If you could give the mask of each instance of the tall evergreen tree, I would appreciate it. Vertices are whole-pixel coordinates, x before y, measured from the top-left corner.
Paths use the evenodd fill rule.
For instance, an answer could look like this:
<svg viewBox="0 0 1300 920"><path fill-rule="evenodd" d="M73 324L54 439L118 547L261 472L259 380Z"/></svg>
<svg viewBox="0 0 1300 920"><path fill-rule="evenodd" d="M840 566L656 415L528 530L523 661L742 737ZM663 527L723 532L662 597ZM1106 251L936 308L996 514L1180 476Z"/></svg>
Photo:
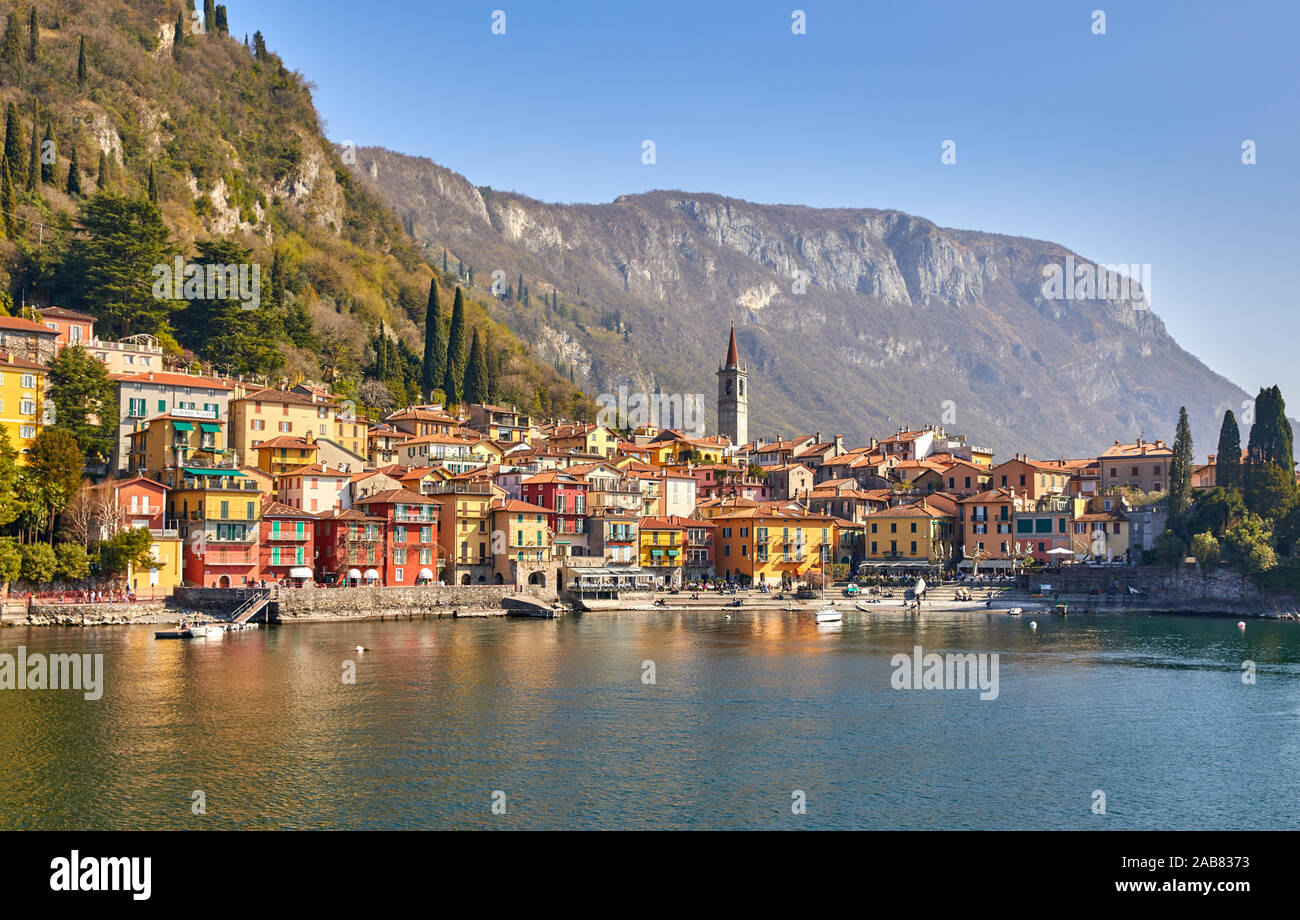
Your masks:
<svg viewBox="0 0 1300 920"><path fill-rule="evenodd" d="M462 290L457 286L455 295L448 341L443 387L448 405L457 404L463 402L463 392L466 356L465 349L465 320Z"/></svg>
<svg viewBox="0 0 1300 920"><path fill-rule="evenodd" d="M149 201L154 204L158 204L159 199L155 168L151 163L149 172L147 196Z"/></svg>
<svg viewBox="0 0 1300 920"><path fill-rule="evenodd" d="M14 67L22 64L22 48L19 27L18 16L16 12L10 12L7 17L4 37L0 47L0 62Z"/></svg>
<svg viewBox="0 0 1300 920"><path fill-rule="evenodd" d="M37 63L40 45L39 26L39 18L37 8L34 3L30 10L29 19L29 41L27 53L27 60L31 63Z"/></svg>
<svg viewBox="0 0 1300 920"><path fill-rule="evenodd" d="M0 209L3 213L0 217L0 223L3 227L5 238L14 238L16 234L16 202L15 193L7 157L0 153Z"/></svg>
<svg viewBox="0 0 1300 920"><path fill-rule="evenodd" d="M215 9L216 19L216 28L219 35L223 36L228 36L229 32L227 12L227 7L223 4L218 4Z"/></svg>
<svg viewBox="0 0 1300 920"><path fill-rule="evenodd" d="M493 348L491 332L489 328L485 333L483 349L487 371L487 402L495 404L499 396L500 374L500 363L497 355Z"/></svg>
<svg viewBox="0 0 1300 920"><path fill-rule="evenodd" d="M1191 478L1194 459L1192 437L1186 407L1181 407L1172 450L1173 454L1169 467L1169 519L1176 531L1181 531L1186 521L1192 505L1192 487Z"/></svg>
<svg viewBox="0 0 1300 920"><path fill-rule="evenodd" d="M41 181L45 184L52 185L56 182L55 165L56 155L51 126L48 121L41 145Z"/></svg>
<svg viewBox="0 0 1300 920"><path fill-rule="evenodd" d="M205 32L211 35L216 33L216 16L214 0L204 0L204 7L203 12Z"/></svg>
<svg viewBox="0 0 1300 920"><path fill-rule="evenodd" d="M78 87L83 87L86 82L88 74L88 69L85 50L85 41L84 35L80 37L77 70Z"/></svg>
<svg viewBox="0 0 1300 920"><path fill-rule="evenodd" d="M71 150L69 167L65 189L68 195L79 197L82 195L82 189L80 173L75 146Z"/></svg>
<svg viewBox="0 0 1300 920"><path fill-rule="evenodd" d="M433 392L443 381L446 369L447 354L442 336L442 327L440 303L436 278L431 283L425 318L425 343L422 367L421 387L423 398L430 399Z"/></svg>
<svg viewBox="0 0 1300 920"><path fill-rule="evenodd" d="M486 358L480 342L478 330L474 329L466 370L464 388L464 400L470 404L480 404L488 402L488 372Z"/></svg>
<svg viewBox="0 0 1300 920"><path fill-rule="evenodd" d="M1279 494L1278 489L1284 482L1295 488L1293 434L1279 387L1261 388L1255 402L1255 419L1248 442L1247 461L1243 474L1245 497L1248 509L1264 516L1271 516L1279 510L1271 506L1277 502Z"/></svg>
<svg viewBox="0 0 1300 920"><path fill-rule="evenodd" d="M109 163L107 155L105 151L101 150L99 160L97 174L97 189L103 189L109 180Z"/></svg>
<svg viewBox="0 0 1300 920"><path fill-rule="evenodd" d="M1215 482L1216 486L1241 489L1242 477L1240 431L1233 411L1230 409L1225 412L1217 445Z"/></svg>
<svg viewBox="0 0 1300 920"><path fill-rule="evenodd" d="M177 12L177 17L173 32L173 58L178 57L181 49L185 41L186 32L184 11L182 10Z"/></svg>
<svg viewBox="0 0 1300 920"><path fill-rule="evenodd" d="M13 102L9 102L6 108L4 154L9 163L11 178L16 187L26 182L26 172L27 152L17 108Z"/></svg>
<svg viewBox="0 0 1300 920"><path fill-rule="evenodd" d="M447 251L444 246L442 256L442 270L445 274L448 270L448 260Z"/></svg>

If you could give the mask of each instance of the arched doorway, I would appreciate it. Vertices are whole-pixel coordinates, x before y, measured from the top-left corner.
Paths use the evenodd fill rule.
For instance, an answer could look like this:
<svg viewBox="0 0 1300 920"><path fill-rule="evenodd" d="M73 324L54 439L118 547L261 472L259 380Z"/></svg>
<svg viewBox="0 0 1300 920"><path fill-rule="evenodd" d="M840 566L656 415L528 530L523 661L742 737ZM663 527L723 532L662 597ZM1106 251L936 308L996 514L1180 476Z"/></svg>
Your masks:
<svg viewBox="0 0 1300 920"><path fill-rule="evenodd" d="M472 585L472 578L470 574L464 574L461 579L461 585Z"/></svg>
<svg viewBox="0 0 1300 920"><path fill-rule="evenodd" d="M544 572L536 571L529 576L528 583L531 585L546 586L546 578Z"/></svg>
<svg viewBox="0 0 1300 920"><path fill-rule="evenodd" d="M220 588L227 588L231 587L231 578L227 575L222 575L217 583Z"/></svg>
<svg viewBox="0 0 1300 920"><path fill-rule="evenodd" d="M494 584L500 585L504 584L504 579L502 574L498 572L495 576L494 580Z"/></svg>

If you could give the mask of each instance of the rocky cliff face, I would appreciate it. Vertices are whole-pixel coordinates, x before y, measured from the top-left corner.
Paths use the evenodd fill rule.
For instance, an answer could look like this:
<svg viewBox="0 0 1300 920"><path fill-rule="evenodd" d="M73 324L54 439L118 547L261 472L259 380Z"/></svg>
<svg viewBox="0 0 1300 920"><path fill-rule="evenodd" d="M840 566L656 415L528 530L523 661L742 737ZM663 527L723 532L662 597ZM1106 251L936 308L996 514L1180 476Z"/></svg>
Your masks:
<svg viewBox="0 0 1300 920"><path fill-rule="evenodd" d="M554 205L482 188L434 163L377 149L364 149L356 167L409 223L435 263L447 248L453 271L459 259L474 267L476 286L491 285L493 270L514 286L521 274L531 293L531 306L501 303L497 313L537 350L594 395L626 385L635 390L716 395L714 372L724 353L728 324L735 321L742 354L751 374L750 433L771 436L817 430L859 440L892 432L901 424L937 423L1006 454L1019 449L1041 457L1091 454L1118 437L1172 437L1180 404L1189 407L1199 456L1213 449L1223 409L1239 407L1247 395L1176 345L1138 287L1099 300L1045 297L1045 268L1089 261L1050 242L944 228L903 212L755 204L714 195L663 191L623 197L605 205ZM563 309L557 314L541 302L556 289Z"/></svg>

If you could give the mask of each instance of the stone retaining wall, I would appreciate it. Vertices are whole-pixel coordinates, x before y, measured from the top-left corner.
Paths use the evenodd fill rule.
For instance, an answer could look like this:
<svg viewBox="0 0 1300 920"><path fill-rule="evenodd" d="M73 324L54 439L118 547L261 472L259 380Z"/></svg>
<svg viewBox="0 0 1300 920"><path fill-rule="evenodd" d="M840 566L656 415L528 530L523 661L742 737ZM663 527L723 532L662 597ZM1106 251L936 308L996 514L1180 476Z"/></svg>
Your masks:
<svg viewBox="0 0 1300 920"><path fill-rule="evenodd" d="M20 626L91 626L175 623L180 617L183 611L171 608L162 600L112 604L62 605L39 605L28 608L10 607L5 616L5 625Z"/></svg>
<svg viewBox="0 0 1300 920"><path fill-rule="evenodd" d="M505 597L527 597L547 602L555 597L555 590L526 585L521 591L509 586L470 585L438 587L373 587L284 590L279 593L278 620L283 623L341 619L361 619L451 616L457 610L471 611L500 610Z"/></svg>
<svg viewBox="0 0 1300 920"><path fill-rule="evenodd" d="M1300 599L1287 594L1261 590L1250 578L1230 569L1210 568L1199 570L1193 566L1176 569L1151 566L1123 566L1103 567L1067 566L1057 571L1019 576L1017 584L1022 592L1036 593L1042 585L1051 585L1051 595L1060 594L1063 600L1081 598L1098 606L1123 606L1251 615L1295 613L1300 609ZM1135 595L1128 591L1129 586L1142 593ZM1100 589L1101 595L1090 594L1095 589Z"/></svg>

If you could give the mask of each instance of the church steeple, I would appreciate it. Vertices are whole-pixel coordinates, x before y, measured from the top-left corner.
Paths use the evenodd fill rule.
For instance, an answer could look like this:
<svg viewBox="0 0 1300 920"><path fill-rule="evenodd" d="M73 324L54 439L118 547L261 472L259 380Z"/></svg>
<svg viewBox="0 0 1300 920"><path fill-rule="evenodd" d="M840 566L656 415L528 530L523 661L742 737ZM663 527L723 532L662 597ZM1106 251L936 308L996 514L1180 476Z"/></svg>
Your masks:
<svg viewBox="0 0 1300 920"><path fill-rule="evenodd" d="M737 343L733 323L731 330L725 364L718 369L718 416L720 433L730 438L734 445L739 446L748 442L747 427L748 396L747 391L748 378L747 371L740 363Z"/></svg>

